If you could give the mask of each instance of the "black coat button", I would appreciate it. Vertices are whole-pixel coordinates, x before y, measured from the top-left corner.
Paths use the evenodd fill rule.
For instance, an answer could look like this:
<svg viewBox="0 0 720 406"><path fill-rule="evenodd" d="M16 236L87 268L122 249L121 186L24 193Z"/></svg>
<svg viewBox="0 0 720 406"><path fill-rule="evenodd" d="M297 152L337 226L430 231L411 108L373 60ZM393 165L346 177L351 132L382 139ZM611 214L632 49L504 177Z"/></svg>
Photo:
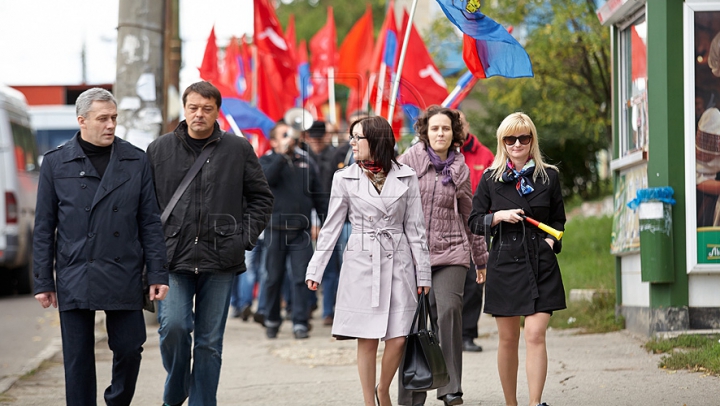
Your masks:
<svg viewBox="0 0 720 406"><path fill-rule="evenodd" d="M89 258L89 263L93 263L94 261L94 260L92 257L90 260Z"/></svg>
<svg viewBox="0 0 720 406"><path fill-rule="evenodd" d="M95 235L95 233L90 232L89 234L88 232L88 237L91 238L93 238Z"/></svg>
<svg viewBox="0 0 720 406"><path fill-rule="evenodd" d="M115 237L119 237L120 233L119 235L119 232L115 231L117 232L113 232L115 233L113 234Z"/></svg>
<svg viewBox="0 0 720 406"><path fill-rule="evenodd" d="M115 262L120 262L120 257L116 257L114 258Z"/></svg>
<svg viewBox="0 0 720 406"><path fill-rule="evenodd" d="M85 211L88 212L90 211L90 207L85 207Z"/></svg>
<svg viewBox="0 0 720 406"><path fill-rule="evenodd" d="M81 184L81 188L84 189L88 188L87 187L87 185L85 184Z"/></svg>
<svg viewBox="0 0 720 406"><path fill-rule="evenodd" d="M116 206L114 206L113 209L114 212L117 212L118 211L118 207Z"/></svg>

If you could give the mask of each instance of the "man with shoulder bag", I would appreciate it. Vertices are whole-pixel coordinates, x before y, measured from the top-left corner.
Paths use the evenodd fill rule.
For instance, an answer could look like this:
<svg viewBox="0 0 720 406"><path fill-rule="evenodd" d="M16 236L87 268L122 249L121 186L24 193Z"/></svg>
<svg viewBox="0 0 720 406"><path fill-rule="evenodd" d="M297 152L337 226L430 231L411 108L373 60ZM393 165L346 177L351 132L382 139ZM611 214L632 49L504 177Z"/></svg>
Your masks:
<svg viewBox="0 0 720 406"><path fill-rule="evenodd" d="M165 405L181 405L187 398L190 406L212 406L217 404L216 395L220 375L223 338L234 276L245 271L244 255L246 250L251 250L269 220L273 204L273 197L252 146L245 138L221 131L216 121L222 101L220 91L208 82L197 82L187 87L182 98L186 119L179 124L175 131L162 136L149 145L147 152L152 165L159 207L164 211L163 224L169 264L171 293L158 307L160 326L160 347L163 363L167 373L163 400ZM172 211L164 213L169 205Z"/></svg>

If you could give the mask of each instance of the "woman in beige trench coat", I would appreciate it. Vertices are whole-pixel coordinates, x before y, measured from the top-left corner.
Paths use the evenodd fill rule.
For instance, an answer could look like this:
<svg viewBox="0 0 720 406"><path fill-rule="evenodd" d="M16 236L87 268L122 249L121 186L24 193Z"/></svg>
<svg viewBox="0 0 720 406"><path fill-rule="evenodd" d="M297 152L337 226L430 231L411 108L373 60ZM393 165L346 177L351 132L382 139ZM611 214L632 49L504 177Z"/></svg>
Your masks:
<svg viewBox="0 0 720 406"><path fill-rule="evenodd" d="M406 335L408 334L417 305L417 295L424 290L428 292L431 282L430 264L425 234L425 228L417 178L414 171L407 166L398 164L394 157L394 136L390 125L381 116L358 119L350 127L350 141L356 163L335 173L330 198L328 216L318 238L316 251L307 267L306 280L310 290L316 290L346 218L352 223L352 232L343 255L332 334L340 339L358 338L358 367L365 405L374 405L376 398L382 406L391 405L389 387L401 360ZM379 383L375 386L376 356L379 339L385 342Z"/></svg>

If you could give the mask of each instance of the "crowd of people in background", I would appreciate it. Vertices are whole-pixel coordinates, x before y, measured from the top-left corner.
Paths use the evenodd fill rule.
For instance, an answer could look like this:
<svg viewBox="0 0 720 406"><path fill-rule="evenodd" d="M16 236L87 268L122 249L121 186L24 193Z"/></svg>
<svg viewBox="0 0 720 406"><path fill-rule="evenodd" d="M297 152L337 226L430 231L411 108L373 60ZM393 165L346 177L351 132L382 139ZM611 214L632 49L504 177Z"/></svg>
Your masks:
<svg viewBox="0 0 720 406"><path fill-rule="evenodd" d="M543 162L537 131L528 115L513 112L498 126L496 156L472 134L463 112L434 105L422 111L414 124L416 142L400 154L392 127L384 118L355 111L344 127L317 119L305 129L280 120L269 133L270 150L258 158L247 139L222 131L217 122L222 101L219 90L207 81L188 86L182 97L185 120L149 145L146 154L114 136L118 104L109 92L93 88L77 98L79 133L70 141L47 154L41 172L34 239L35 293L42 306L60 306L68 404L94 404L96 387L92 343L95 310L105 310L113 358L113 379L104 396L108 404L130 404L135 388L145 334L142 312L144 291L157 302L161 356L166 372L163 405L215 405L222 360L223 336L228 319L253 320L264 327L268 340L279 336L284 320L295 340L309 338L314 311L322 306L321 320L338 340L357 339L358 371L365 405L391 405L389 388L399 366L420 293L427 294L450 379L435 395L446 405L462 405L462 352L483 351L475 342L481 309L495 318L499 333L498 369L507 405L516 405L520 316L524 316L530 404L540 406L547 370L546 331L551 312L565 308L565 295L556 255L562 249L560 240L522 222L526 214L561 231L566 220L556 167ZM427 391L412 392L399 385L398 403L412 406L426 404ZM384 342L380 374L376 377L378 342Z"/></svg>

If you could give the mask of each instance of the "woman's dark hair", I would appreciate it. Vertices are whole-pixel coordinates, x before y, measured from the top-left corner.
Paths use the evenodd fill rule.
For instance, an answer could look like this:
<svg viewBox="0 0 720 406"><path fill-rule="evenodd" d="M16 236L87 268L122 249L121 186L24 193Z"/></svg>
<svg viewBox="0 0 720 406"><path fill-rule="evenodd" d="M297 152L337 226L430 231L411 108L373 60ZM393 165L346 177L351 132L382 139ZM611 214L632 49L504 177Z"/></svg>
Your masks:
<svg viewBox="0 0 720 406"><path fill-rule="evenodd" d="M214 99L219 110L220 106L221 108L222 99L220 91L214 86L210 82L202 81L191 84L184 92L182 98L183 106L185 106L187 98L190 93L197 93L204 98L209 99Z"/></svg>
<svg viewBox="0 0 720 406"><path fill-rule="evenodd" d="M399 165L395 158L395 137L391 125L383 118L379 116L372 117L364 117L354 121L348 129L351 136L354 128L359 123L362 127L363 136L368 138L370 156L377 164L381 165L385 173L389 172L393 163Z"/></svg>
<svg viewBox="0 0 720 406"><path fill-rule="evenodd" d="M430 144L428 133L429 125L429 119L436 114L443 114L450 118L452 127L453 137L452 147L456 148L461 146L465 143L466 135L464 132L460 115L457 111L437 105L431 105L419 115L415 124L414 127L420 141L424 144L426 149Z"/></svg>

